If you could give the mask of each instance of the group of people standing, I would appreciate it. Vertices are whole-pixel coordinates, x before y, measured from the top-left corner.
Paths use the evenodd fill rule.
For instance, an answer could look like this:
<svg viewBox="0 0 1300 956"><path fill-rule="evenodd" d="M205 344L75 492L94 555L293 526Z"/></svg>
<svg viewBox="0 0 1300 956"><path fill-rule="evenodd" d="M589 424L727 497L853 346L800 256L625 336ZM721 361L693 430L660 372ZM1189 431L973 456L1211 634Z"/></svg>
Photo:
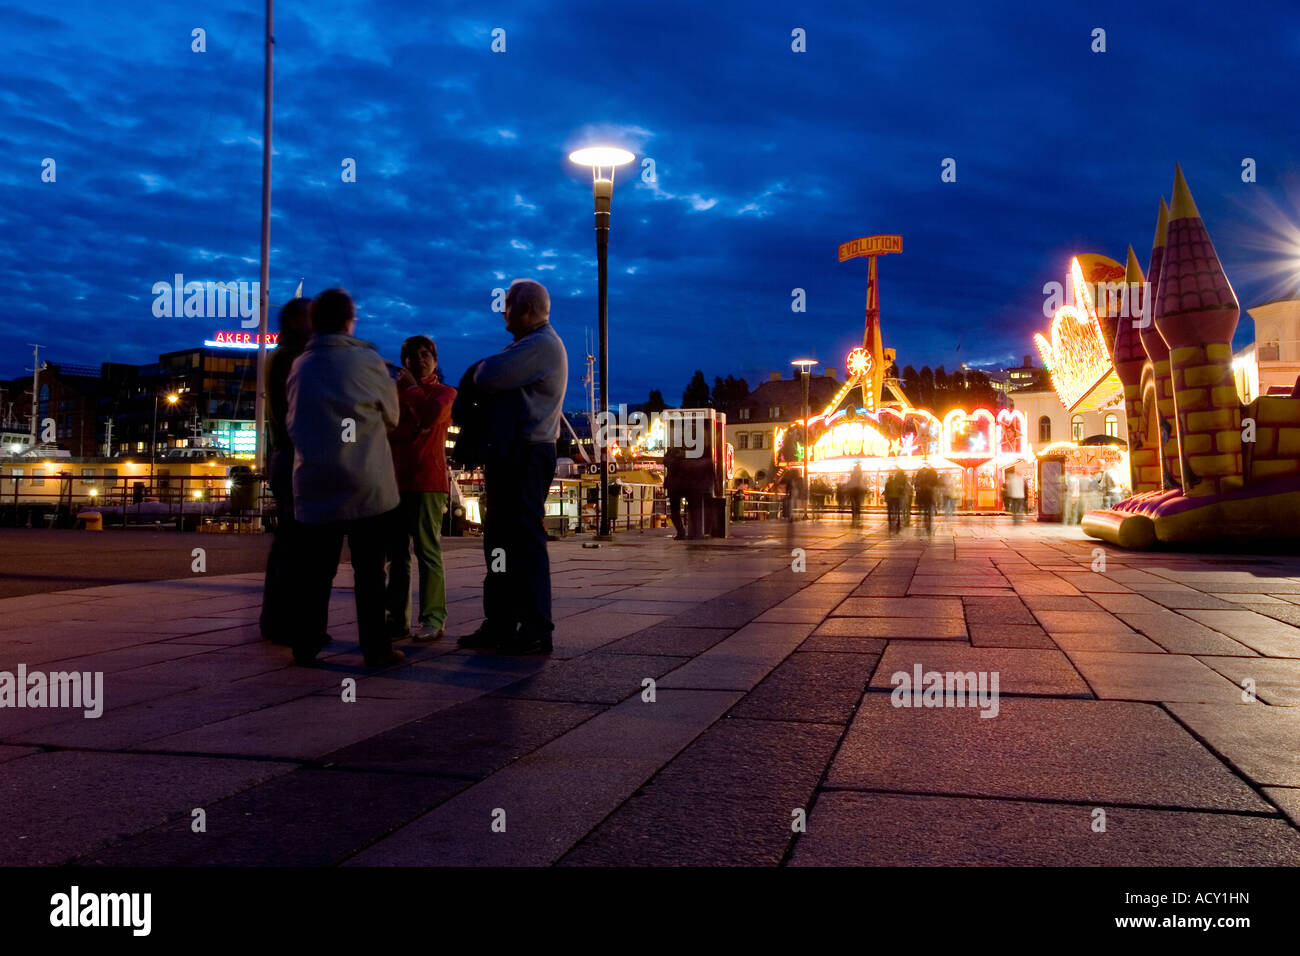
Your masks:
<svg viewBox="0 0 1300 956"><path fill-rule="evenodd" d="M271 445L268 478L279 516L268 561L260 625L266 639L292 648L296 664L310 665L331 639L327 632L330 594L346 539L353 569L359 645L367 667L387 667L406 659L393 640L436 641L444 636L448 610L440 534L451 488L446 451L448 429L454 419L478 446L485 475L484 530L485 575L483 624L459 645L515 653L545 653L551 649L550 577L542 515L555 466L555 444L568 369L563 343L549 325L549 296L540 284L521 279L506 296L506 326L515 339L503 352L474 364L462 379L459 391L441 381L436 343L423 334L406 338L400 350L401 367L394 377L374 345L354 336L358 316L352 298L342 289L329 289L312 300L296 298L281 309L279 341L268 363L267 386ZM412 624L411 549L418 568L418 607Z"/></svg>
<svg viewBox="0 0 1300 956"><path fill-rule="evenodd" d="M933 517L936 506L942 504L950 517L953 499L951 485L927 461L910 480L902 468L895 468L885 483L884 493L886 500L890 534L900 532L905 524L909 525L914 506L920 514L926 534L933 534Z"/></svg>

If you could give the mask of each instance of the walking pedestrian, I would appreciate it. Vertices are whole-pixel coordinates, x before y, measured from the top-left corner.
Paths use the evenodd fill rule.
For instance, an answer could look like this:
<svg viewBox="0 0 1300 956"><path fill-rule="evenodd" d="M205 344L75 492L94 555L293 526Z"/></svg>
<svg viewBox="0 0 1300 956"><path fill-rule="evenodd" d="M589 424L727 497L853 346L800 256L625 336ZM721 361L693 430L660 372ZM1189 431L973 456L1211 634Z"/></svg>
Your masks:
<svg viewBox="0 0 1300 956"><path fill-rule="evenodd" d="M849 498L851 510L851 527L859 527L861 523L861 515L866 479L860 462L855 462L847 482L847 494Z"/></svg>
<svg viewBox="0 0 1300 956"><path fill-rule="evenodd" d="M400 501L386 432L398 425L398 391L374 345L353 336L357 320L354 302L343 289L329 289L317 296L310 307L313 333L287 376L287 430L294 446L293 490L295 516L302 525L303 565L299 616L293 634L294 661L306 667L329 640L326 634L329 598L346 538L354 575L354 591L360 647L366 666L377 667L400 663L406 656L392 648L384 626L384 560L390 525Z"/></svg>
<svg viewBox="0 0 1300 956"><path fill-rule="evenodd" d="M293 486L294 449L286 427L287 405L287 379L295 359L302 354L311 331L310 299L300 297L291 300L280 309L278 345L268 358L266 376L269 432L270 437L268 462L269 484L276 506L275 530L267 561L262 608L259 621L262 636L276 644L291 647L296 591L293 575L299 570L303 557L299 542L301 529L294 515Z"/></svg>
<svg viewBox="0 0 1300 956"><path fill-rule="evenodd" d="M1023 477L1013 469L1007 472L1005 483L1005 491L1015 526L1021 524L1025 508L1025 482Z"/></svg>
<svg viewBox="0 0 1300 956"><path fill-rule="evenodd" d="M888 524L891 535L901 530L902 524L902 511L904 500L907 494L907 479L901 468L896 467L887 480L884 491L887 504Z"/></svg>
<svg viewBox="0 0 1300 956"><path fill-rule="evenodd" d="M940 483L941 496L946 520L951 520L954 514L957 493L954 481L950 472L946 471L941 474Z"/></svg>
<svg viewBox="0 0 1300 956"><path fill-rule="evenodd" d="M555 470L561 411L567 380L567 355L562 341L549 323L550 301L546 287L532 280L515 280L505 298L505 326L514 339L501 353L479 361L468 376L475 390L486 395L517 395L521 413L505 423L513 429L513 442L489 448L484 461L485 491L483 542L487 571L484 583L484 621L477 631L458 640L461 647L492 648L511 654L549 653L552 649L551 588L547 538L543 522L545 503Z"/></svg>
<svg viewBox="0 0 1300 956"><path fill-rule="evenodd" d="M929 463L928 459L923 462L923 467L917 471L914 482L915 492L915 500L923 521L925 533L929 535L933 535L933 517L937 492L939 484L939 476L937 472Z"/></svg>
<svg viewBox="0 0 1300 956"><path fill-rule="evenodd" d="M448 505L449 485L445 447L456 389L439 382L436 344L425 335L407 338L401 348L402 371L398 375L399 423L389 437L400 500L398 516L388 550L389 571L386 595L387 625L393 638L410 636L419 643L442 638L447 617L445 578L441 544L442 521ZM413 543L417 563L419 596L418 627L411 633L411 551Z"/></svg>

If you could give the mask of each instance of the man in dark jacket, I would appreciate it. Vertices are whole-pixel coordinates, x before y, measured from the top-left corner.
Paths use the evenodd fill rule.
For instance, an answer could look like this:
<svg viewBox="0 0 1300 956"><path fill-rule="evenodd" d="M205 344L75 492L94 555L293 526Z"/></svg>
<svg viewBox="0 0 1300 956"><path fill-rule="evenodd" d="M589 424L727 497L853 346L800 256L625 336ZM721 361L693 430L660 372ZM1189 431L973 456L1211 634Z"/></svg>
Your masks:
<svg viewBox="0 0 1300 956"><path fill-rule="evenodd" d="M310 299L300 297L287 302L280 310L278 343L267 360L268 423L270 431L270 452L268 460L269 485L277 507L276 526L267 562L262 609L259 622L263 638L288 647L292 642L290 627L295 611L292 603L295 598L292 576L303 560L298 548L301 528L294 515L292 480L294 449L286 427L287 401L286 384L293 362L303 351L311 331Z"/></svg>
<svg viewBox="0 0 1300 956"><path fill-rule="evenodd" d="M461 396L463 402L480 400L498 422L488 428L498 436L488 444L483 463L485 479L483 541L486 569L483 602L485 620L477 631L458 640L461 647L490 648L517 654L549 653L552 649L551 586L544 517L545 503L554 475L562 405L567 381L567 355L562 341L549 323L550 300L545 286L530 280L515 280L505 298L505 325L515 340L500 353L480 361L466 377L472 383L473 395ZM499 423L504 413L513 431L512 441L501 440Z"/></svg>

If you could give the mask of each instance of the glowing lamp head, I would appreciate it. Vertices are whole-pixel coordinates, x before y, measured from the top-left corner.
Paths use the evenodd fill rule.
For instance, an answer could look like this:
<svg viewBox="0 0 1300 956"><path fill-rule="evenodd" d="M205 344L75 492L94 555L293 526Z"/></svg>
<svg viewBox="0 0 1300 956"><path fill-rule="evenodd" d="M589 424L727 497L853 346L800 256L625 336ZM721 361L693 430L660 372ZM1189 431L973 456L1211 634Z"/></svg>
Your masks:
<svg viewBox="0 0 1300 956"><path fill-rule="evenodd" d="M176 404L179 400L179 395L174 393L166 395L166 399L169 404Z"/></svg>
<svg viewBox="0 0 1300 956"><path fill-rule="evenodd" d="M92 487L89 491L89 496L93 498L98 495L98 490Z"/></svg>
<svg viewBox="0 0 1300 956"><path fill-rule="evenodd" d="M202 491L197 489L192 491L192 497L195 499L200 499L202 496Z"/></svg>
<svg viewBox="0 0 1300 956"><path fill-rule="evenodd" d="M570 153L569 160L578 165L591 167L594 183L607 182L612 185L615 168L633 161L635 157L633 153L617 147L596 146L579 149Z"/></svg>

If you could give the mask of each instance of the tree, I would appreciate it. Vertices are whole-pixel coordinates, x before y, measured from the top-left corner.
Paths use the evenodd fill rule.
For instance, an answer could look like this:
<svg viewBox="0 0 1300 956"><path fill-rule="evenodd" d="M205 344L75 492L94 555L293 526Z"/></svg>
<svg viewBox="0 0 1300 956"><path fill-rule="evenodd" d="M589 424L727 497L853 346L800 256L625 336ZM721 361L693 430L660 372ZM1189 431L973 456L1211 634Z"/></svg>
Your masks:
<svg viewBox="0 0 1300 956"><path fill-rule="evenodd" d="M698 408L709 407L709 388L702 371L697 369L682 395L682 408Z"/></svg>
<svg viewBox="0 0 1300 956"><path fill-rule="evenodd" d="M908 365L903 369L902 378L902 382L904 390L908 397L908 399L914 403L919 403L920 395L920 386L918 373L914 367Z"/></svg>
<svg viewBox="0 0 1300 956"><path fill-rule="evenodd" d="M716 376L712 394L712 407L729 412L749 395L749 388L746 379L736 379L733 375L728 375L725 380Z"/></svg>
<svg viewBox="0 0 1300 956"><path fill-rule="evenodd" d="M943 365L939 365L934 372L934 381L936 390L949 388L949 378Z"/></svg>
<svg viewBox="0 0 1300 956"><path fill-rule="evenodd" d="M661 412L668 408L660 390L651 389L647 401L643 404L642 408L646 413Z"/></svg>

